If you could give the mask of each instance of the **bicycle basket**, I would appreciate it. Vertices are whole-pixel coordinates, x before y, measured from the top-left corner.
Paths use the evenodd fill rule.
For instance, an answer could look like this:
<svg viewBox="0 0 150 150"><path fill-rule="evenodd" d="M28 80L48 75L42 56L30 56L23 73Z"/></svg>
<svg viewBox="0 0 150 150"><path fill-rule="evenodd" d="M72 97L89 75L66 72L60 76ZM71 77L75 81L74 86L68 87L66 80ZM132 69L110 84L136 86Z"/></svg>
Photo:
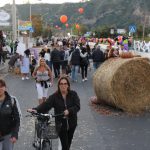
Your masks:
<svg viewBox="0 0 150 150"><path fill-rule="evenodd" d="M52 123L46 124L44 122L44 124L40 122L38 122L37 127L37 136L38 138L47 139L57 139L58 137L58 131L57 133L55 122L50 122Z"/></svg>

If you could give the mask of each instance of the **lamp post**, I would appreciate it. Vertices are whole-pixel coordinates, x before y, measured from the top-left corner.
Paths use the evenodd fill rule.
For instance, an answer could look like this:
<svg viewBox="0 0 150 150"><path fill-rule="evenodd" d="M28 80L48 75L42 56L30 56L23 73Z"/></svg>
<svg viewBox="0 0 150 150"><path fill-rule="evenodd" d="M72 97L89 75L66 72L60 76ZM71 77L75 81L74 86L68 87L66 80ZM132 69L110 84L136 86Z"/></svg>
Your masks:
<svg viewBox="0 0 150 150"><path fill-rule="evenodd" d="M32 21L32 4L30 0L28 0L29 5L30 3L30 8L29 12L30 13L29 16L30 14L29 18L30 16L30 21ZM36 0L39 1L43 1L41 0Z"/></svg>
<svg viewBox="0 0 150 150"><path fill-rule="evenodd" d="M29 15L29 19L31 23L32 21L32 4L30 0L28 0L29 6L30 4L30 8L29 12L30 14ZM32 37L32 33L30 31L29 36L31 39ZM41 0L36 0L39 1L43 1Z"/></svg>
<svg viewBox="0 0 150 150"><path fill-rule="evenodd" d="M15 0L13 0L12 11L12 23L13 37L13 41L16 41L17 34L16 33L16 5Z"/></svg>
<svg viewBox="0 0 150 150"><path fill-rule="evenodd" d="M41 14L41 19L43 23L44 21L44 16L48 15L49 13L48 12L46 13L42 15ZM47 22L46 20L45 26L47 27Z"/></svg>

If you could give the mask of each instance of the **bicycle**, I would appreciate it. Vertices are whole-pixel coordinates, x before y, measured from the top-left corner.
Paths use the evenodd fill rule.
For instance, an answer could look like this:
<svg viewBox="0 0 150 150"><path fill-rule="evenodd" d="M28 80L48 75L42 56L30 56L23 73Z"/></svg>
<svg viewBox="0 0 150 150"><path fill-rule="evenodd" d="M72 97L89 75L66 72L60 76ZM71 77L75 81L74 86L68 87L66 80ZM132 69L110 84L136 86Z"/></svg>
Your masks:
<svg viewBox="0 0 150 150"><path fill-rule="evenodd" d="M57 139L58 137L58 128L61 128L57 126L56 127L55 121L52 121L52 118L63 116L62 117L64 116L64 113L59 114L55 115L49 114L45 114L34 112L29 112L31 115L31 117L36 117L35 123L35 127L34 138L33 147L37 150L52 150L52 141L53 139Z"/></svg>

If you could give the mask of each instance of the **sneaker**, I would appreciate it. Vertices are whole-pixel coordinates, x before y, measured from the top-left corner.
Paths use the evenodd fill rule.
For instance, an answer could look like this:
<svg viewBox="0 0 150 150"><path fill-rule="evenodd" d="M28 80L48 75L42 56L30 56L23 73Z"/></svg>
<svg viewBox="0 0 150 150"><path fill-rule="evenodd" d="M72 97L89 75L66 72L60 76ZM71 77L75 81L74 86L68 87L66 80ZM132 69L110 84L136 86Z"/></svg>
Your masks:
<svg viewBox="0 0 150 150"><path fill-rule="evenodd" d="M86 79L82 79L82 82L86 81L84 80Z"/></svg>
<svg viewBox="0 0 150 150"><path fill-rule="evenodd" d="M86 78L83 80L87 81L89 79Z"/></svg>
<svg viewBox="0 0 150 150"><path fill-rule="evenodd" d="M29 80L29 77L26 77L27 80Z"/></svg>
<svg viewBox="0 0 150 150"><path fill-rule="evenodd" d="M22 76L22 80L25 80L24 76L23 78Z"/></svg>

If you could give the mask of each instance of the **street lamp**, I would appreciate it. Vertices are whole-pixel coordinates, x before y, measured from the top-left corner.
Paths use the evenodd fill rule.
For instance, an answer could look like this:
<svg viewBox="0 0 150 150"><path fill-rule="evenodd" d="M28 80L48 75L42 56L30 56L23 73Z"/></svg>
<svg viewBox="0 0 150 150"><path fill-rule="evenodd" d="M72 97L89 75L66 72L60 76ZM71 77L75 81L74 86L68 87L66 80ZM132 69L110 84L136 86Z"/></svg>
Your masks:
<svg viewBox="0 0 150 150"><path fill-rule="evenodd" d="M13 0L12 11L12 23L13 37L13 41L16 41L17 34L16 33L16 5L15 0Z"/></svg>
<svg viewBox="0 0 150 150"><path fill-rule="evenodd" d="M30 18L30 21L32 21L32 2L31 4L30 0L28 0L28 2L30 5L30 11L29 9L30 15L29 13L30 17L29 15ZM39 1L43 1L41 0L36 0Z"/></svg>

